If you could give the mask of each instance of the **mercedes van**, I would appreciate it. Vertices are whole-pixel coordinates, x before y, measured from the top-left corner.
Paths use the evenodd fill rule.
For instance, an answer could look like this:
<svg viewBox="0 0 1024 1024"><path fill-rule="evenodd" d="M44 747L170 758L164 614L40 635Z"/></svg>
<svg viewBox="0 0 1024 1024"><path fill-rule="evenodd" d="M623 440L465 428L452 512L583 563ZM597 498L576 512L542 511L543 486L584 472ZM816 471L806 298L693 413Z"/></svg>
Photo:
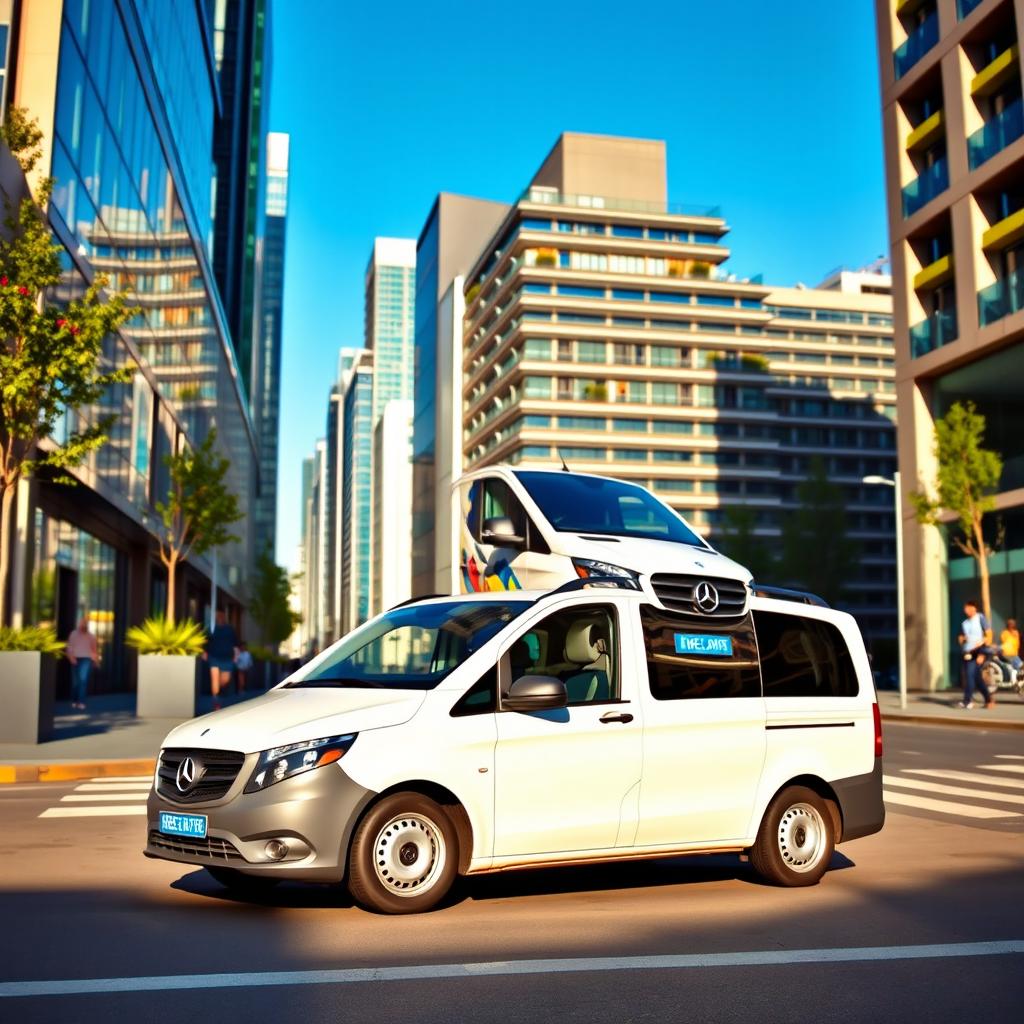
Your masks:
<svg viewBox="0 0 1024 1024"><path fill-rule="evenodd" d="M206 868L223 885L246 891L287 879L346 884L357 903L378 912L405 913L426 910L443 898L458 876L524 868L718 852L744 853L764 880L784 886L812 886L828 869L834 845L879 831L883 823L880 720L864 645L853 618L817 603L751 595L740 611L720 600L711 579L699 580L685 603L676 591L664 602L627 577L590 577L548 592L492 592L413 601L384 613L352 632L266 695L178 726L164 740L148 804L148 856Z"/></svg>
<svg viewBox="0 0 1024 1024"><path fill-rule="evenodd" d="M710 576L732 582L721 592L724 600L740 600L752 575L744 568L713 549L678 513L642 486L612 478L576 472L515 468L499 464L467 474L453 485L453 520L459 527L458 552L459 588L465 593L527 589L550 590L572 579L596 575L638 580L647 588L659 573Z"/></svg>

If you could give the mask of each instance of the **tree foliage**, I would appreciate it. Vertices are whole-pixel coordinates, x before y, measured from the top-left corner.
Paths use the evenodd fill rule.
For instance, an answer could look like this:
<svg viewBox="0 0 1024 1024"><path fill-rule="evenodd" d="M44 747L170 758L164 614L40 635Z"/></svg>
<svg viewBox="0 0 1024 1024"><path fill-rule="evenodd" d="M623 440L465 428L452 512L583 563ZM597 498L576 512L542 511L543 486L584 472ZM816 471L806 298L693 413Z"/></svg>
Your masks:
<svg viewBox="0 0 1024 1024"><path fill-rule="evenodd" d="M173 622L175 615L175 587L178 565L192 554L201 554L237 538L228 528L243 517L237 497L224 482L231 462L215 451L216 429L211 429L204 441L195 449L185 449L164 459L170 475L170 485L166 499L155 504L163 529L159 538L160 556L168 574L167 622Z"/></svg>
<svg viewBox="0 0 1024 1024"><path fill-rule="evenodd" d="M961 535L953 534L952 540L963 553L975 559L981 581L983 610L991 622L989 575L987 559L992 550L985 539L983 529L984 515L995 508L995 496L1004 465L999 454L983 447L986 420L972 402L955 402L945 415L935 421L935 437L933 449L937 465L936 477L930 486L910 495L918 521L927 525L942 526L948 514L954 516Z"/></svg>
<svg viewBox="0 0 1024 1024"><path fill-rule="evenodd" d="M754 510L746 506L736 505L723 508L723 523L720 542L716 539L716 546L730 558L747 568L757 582L765 582L773 575L776 565L774 554L776 545L774 541L755 536L756 516Z"/></svg>
<svg viewBox="0 0 1024 1024"><path fill-rule="evenodd" d="M12 154L17 160L25 173L31 172L42 155L42 141L44 136L36 118L31 118L23 107L9 107L0 126L0 136L7 145Z"/></svg>
<svg viewBox="0 0 1024 1024"><path fill-rule="evenodd" d="M169 656L182 655L197 656L203 653L206 637L204 630L199 624L189 620L174 624L164 619L147 618L141 625L130 627L125 634L125 643L142 654Z"/></svg>
<svg viewBox="0 0 1024 1024"><path fill-rule="evenodd" d="M288 638L301 620L301 616L292 609L289 602L292 582L285 569L275 563L269 549L265 549L257 558L250 588L248 607L250 615L258 628L262 640L276 653L278 646Z"/></svg>

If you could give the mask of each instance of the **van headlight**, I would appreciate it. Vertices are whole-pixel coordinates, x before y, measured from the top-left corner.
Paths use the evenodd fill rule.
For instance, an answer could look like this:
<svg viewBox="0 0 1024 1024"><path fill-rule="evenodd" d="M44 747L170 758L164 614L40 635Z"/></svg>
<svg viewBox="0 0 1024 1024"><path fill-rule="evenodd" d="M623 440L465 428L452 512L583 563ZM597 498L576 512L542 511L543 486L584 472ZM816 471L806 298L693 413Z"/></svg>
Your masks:
<svg viewBox="0 0 1024 1024"><path fill-rule="evenodd" d="M572 561L577 573L580 578L587 579L591 577L608 577L635 580L638 575L635 571L622 567L601 561L573 557Z"/></svg>
<svg viewBox="0 0 1024 1024"><path fill-rule="evenodd" d="M253 774L243 792L251 793L263 790L276 783L338 760L347 752L356 738L356 733L347 735L317 739L275 747L261 753Z"/></svg>

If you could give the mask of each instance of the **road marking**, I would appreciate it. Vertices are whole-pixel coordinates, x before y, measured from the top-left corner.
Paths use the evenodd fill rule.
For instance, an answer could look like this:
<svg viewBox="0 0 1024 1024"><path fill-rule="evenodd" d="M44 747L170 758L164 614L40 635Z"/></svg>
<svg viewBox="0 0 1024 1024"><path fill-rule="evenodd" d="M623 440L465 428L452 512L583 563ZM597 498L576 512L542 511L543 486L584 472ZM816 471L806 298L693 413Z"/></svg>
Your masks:
<svg viewBox="0 0 1024 1024"><path fill-rule="evenodd" d="M153 778L149 775L137 775L133 776L110 776L98 777L87 780L93 783L139 782L144 781L148 783Z"/></svg>
<svg viewBox="0 0 1024 1024"><path fill-rule="evenodd" d="M118 791L144 792L150 790L152 782L133 782L131 783L103 784L95 783L84 783L75 787L75 792L87 792L106 793Z"/></svg>
<svg viewBox="0 0 1024 1024"><path fill-rule="evenodd" d="M951 958L1018 954L1024 952L1024 939L972 943L764 951L643 956L549 959L296 971L177 975L87 979L0 982L0 997L49 996L106 993L381 982L471 978L497 976L730 967L741 967Z"/></svg>
<svg viewBox="0 0 1024 1024"><path fill-rule="evenodd" d="M993 770L998 771L1024 774L1024 765L1014 765L992 764L990 765L980 765L978 767L984 770Z"/></svg>
<svg viewBox="0 0 1024 1024"><path fill-rule="evenodd" d="M1020 754L995 754L993 757L1003 759L1024 760L1024 755Z"/></svg>
<svg viewBox="0 0 1024 1024"><path fill-rule="evenodd" d="M914 774L965 782L978 783L983 785L1024 790L1024 781L960 771L940 769L903 769L904 773Z"/></svg>
<svg viewBox="0 0 1024 1024"><path fill-rule="evenodd" d="M70 794L61 798L61 802L94 802L107 800L112 801L139 801L139 794L135 793L113 793L101 794L97 793L95 794ZM1024 798L1021 798L1021 802L1024 803Z"/></svg>
<svg viewBox="0 0 1024 1024"><path fill-rule="evenodd" d="M952 786L915 779L909 779L898 776L883 775L883 783L888 786L893 786L955 796L963 796L978 800L986 800L994 802L1024 805L1024 796L1007 793L993 793L978 789L972 789L964 787Z"/></svg>
<svg viewBox="0 0 1024 1024"><path fill-rule="evenodd" d="M109 806L55 807L49 808L41 813L39 817L72 817L128 815L144 815L146 811L146 804L131 805Z"/></svg>
<svg viewBox="0 0 1024 1024"><path fill-rule="evenodd" d="M1021 817L1021 813L940 800L883 790L884 803L913 807L925 810L936 811L958 816L981 819Z"/></svg>

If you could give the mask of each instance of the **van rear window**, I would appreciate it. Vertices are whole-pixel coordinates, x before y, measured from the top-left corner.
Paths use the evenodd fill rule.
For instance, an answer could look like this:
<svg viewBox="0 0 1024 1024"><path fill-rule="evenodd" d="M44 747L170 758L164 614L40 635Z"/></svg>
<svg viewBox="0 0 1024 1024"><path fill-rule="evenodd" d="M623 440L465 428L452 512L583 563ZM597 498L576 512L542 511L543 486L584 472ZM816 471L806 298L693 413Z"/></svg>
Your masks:
<svg viewBox="0 0 1024 1024"><path fill-rule="evenodd" d="M859 693L858 680L847 645L840 631L834 624L816 619L774 612L756 611L753 616L760 658L765 697L853 697Z"/></svg>

